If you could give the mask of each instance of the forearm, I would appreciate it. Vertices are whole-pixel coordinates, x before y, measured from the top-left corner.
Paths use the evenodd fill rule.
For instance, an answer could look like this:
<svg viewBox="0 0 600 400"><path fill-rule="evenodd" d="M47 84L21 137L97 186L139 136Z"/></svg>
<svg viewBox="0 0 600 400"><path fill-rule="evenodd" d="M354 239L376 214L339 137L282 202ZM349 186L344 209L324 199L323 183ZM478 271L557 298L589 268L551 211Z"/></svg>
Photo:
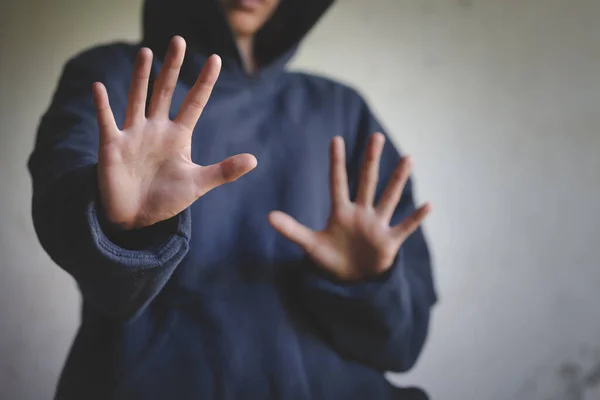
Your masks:
<svg viewBox="0 0 600 400"><path fill-rule="evenodd" d="M424 291L425 287L416 277L411 277L411 271L405 267L403 258L399 257L395 265L382 276L375 280L358 284L347 284L336 282L311 272L304 281L305 289L304 303L315 322L333 347L344 356L381 370L402 372L408 370L413 366L421 351L427 335L432 298Z"/></svg>
<svg viewBox="0 0 600 400"><path fill-rule="evenodd" d="M95 165L89 165L74 170L50 182L44 183L34 181L33 220L41 244L53 260L75 278L81 290L84 300L106 315L122 319L134 318L160 291L188 250L189 230L189 210L172 219L156 225L143 232L130 232L126 240L116 243L107 236L99 214Z"/></svg>

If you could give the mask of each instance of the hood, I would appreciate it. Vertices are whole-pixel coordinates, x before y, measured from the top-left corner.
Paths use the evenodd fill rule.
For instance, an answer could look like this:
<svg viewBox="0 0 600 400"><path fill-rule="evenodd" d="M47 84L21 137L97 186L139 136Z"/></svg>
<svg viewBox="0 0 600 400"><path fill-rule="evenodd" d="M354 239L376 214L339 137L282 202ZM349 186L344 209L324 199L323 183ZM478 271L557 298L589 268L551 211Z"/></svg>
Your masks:
<svg viewBox="0 0 600 400"><path fill-rule="evenodd" d="M242 62L231 30L227 22L224 9L217 0L146 0L144 5L143 24L143 44L151 48L157 57L163 57L171 37L180 34L187 42L189 50L207 57L216 52L223 60L223 70L243 72ZM293 56L299 43L335 0L282 0L272 17L257 34L255 40L255 54L261 73L267 70L283 70L288 60Z"/></svg>

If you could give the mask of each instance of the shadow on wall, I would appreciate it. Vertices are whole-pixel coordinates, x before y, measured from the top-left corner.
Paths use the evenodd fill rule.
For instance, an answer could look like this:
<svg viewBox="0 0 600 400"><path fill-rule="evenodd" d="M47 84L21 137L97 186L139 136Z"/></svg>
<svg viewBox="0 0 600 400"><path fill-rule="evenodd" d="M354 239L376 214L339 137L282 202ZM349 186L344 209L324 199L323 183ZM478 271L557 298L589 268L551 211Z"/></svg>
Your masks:
<svg viewBox="0 0 600 400"><path fill-rule="evenodd" d="M563 361L557 368L545 368L541 369L534 374L534 377L524 384L518 394L517 399L524 399L522 400L537 398L547 400L596 400L600 399L600 348L594 349L581 349L581 357L577 357L583 362L573 362L570 360ZM542 388L545 388L544 392L551 388L553 393L540 393ZM546 381L551 379L551 383Z"/></svg>

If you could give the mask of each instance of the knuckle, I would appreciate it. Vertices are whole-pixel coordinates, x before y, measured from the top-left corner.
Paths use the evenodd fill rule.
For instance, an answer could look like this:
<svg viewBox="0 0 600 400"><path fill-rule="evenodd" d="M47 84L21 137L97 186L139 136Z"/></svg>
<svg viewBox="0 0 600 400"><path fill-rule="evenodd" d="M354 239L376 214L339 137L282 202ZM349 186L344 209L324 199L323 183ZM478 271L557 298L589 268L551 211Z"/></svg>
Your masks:
<svg viewBox="0 0 600 400"><path fill-rule="evenodd" d="M172 85L166 85L160 87L157 93L160 97L170 97L172 92L173 92L174 88Z"/></svg>
<svg viewBox="0 0 600 400"><path fill-rule="evenodd" d="M209 93L212 91L213 87L213 85L209 83L202 81L198 81L197 84L196 91L200 93Z"/></svg>
<svg viewBox="0 0 600 400"><path fill-rule="evenodd" d="M149 75L145 73L142 73L134 75L133 79L135 84L143 84L149 80Z"/></svg>
<svg viewBox="0 0 600 400"><path fill-rule="evenodd" d="M204 109L204 103L201 99L195 98L190 98L188 101L188 106L201 111Z"/></svg>
<svg viewBox="0 0 600 400"><path fill-rule="evenodd" d="M343 219L345 216L346 212L344 209L344 205L342 204L335 204L331 211L331 217L334 221L338 221Z"/></svg>

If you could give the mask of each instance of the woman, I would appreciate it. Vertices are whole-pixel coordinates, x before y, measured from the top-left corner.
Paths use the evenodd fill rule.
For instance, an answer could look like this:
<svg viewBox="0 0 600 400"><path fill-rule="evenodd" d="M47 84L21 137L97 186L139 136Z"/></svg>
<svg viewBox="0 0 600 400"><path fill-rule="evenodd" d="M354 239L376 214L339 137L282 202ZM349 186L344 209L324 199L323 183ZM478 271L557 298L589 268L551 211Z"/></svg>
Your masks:
<svg viewBox="0 0 600 400"><path fill-rule="evenodd" d="M394 388L384 378L383 371L406 371L415 363L427 335L430 309L436 300L427 247L419 226L430 206L414 209L410 179L410 159L402 158L381 132L381 128L356 91L324 78L284 71L300 40L326 10L332 1L254 0L146 0L143 42L139 45L117 43L84 51L67 63L52 102L42 120L29 166L34 181L33 216L38 238L52 259L75 278L83 297L82 323L58 385L56 399L424 399L422 391Z"/></svg>

